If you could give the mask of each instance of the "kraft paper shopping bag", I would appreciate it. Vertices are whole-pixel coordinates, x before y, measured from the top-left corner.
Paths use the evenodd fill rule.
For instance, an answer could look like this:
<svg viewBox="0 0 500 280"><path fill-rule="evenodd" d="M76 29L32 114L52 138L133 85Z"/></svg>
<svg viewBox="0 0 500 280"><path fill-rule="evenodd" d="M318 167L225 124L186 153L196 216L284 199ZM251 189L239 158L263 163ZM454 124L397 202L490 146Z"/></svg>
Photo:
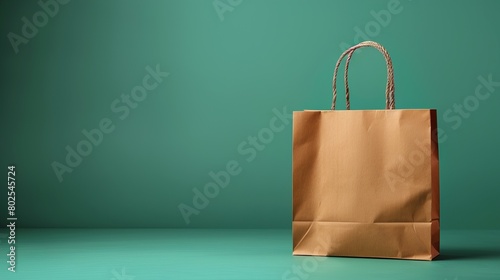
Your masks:
<svg viewBox="0 0 500 280"><path fill-rule="evenodd" d="M302 255L370 257L430 260L439 255L439 183L438 146L435 136L437 127L436 110L428 109L395 109L395 91L392 61L385 48L376 42L367 41L351 47L341 55L334 69L332 110L317 110L293 112L293 255ZM384 55L387 65L386 110L350 110L349 91L347 76L350 58L356 50L363 47L374 47ZM348 56L345 69L346 97L347 110L335 109L336 96L336 79L340 64L345 56Z"/></svg>

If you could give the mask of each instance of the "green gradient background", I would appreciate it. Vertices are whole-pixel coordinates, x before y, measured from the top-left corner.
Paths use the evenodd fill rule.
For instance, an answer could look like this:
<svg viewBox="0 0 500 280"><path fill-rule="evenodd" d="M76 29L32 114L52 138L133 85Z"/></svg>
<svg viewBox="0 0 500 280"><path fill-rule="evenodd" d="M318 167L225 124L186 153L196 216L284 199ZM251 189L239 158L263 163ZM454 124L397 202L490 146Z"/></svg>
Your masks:
<svg viewBox="0 0 500 280"><path fill-rule="evenodd" d="M159 1L73 1L61 7L58 14L15 54L7 38L9 31L20 35L23 15L29 18L40 9L36 1L0 1L1 35L1 108L0 167L14 163L17 167L17 213L21 227L187 227L178 209L179 203L191 203L193 187L202 188L210 179L208 172L222 170L230 159L240 161L243 171L197 216L193 216L189 227L240 228L289 228L291 223L291 124L249 162L237 150L238 144L267 127L274 107L280 110L328 109L331 101L331 77L334 64L341 52L339 44L355 44L355 27L363 28L374 19L370 12L386 9L388 1L301 1L244 1L220 21L211 1L185 0ZM438 108L439 124L449 138L440 145L441 175L441 216L443 229L500 228L499 179L498 162L500 87L456 129L443 119L443 113L474 93L479 76L493 75L493 80L500 81L499 1L401 1L402 12L393 16L389 24L370 38L383 44L392 55L396 77L397 108ZM352 109L383 108L385 78L384 59L374 50L363 50L352 59L351 75ZM116 127L71 174L65 174L61 184L50 167L53 161L64 162L66 144L74 147L83 137L80 130L96 128L103 117L111 118ZM110 109L111 102L141 83L147 65L157 65L172 74L122 121ZM2 205L0 218L5 221L6 213ZM6 191L0 191L0 201L5 201Z"/></svg>

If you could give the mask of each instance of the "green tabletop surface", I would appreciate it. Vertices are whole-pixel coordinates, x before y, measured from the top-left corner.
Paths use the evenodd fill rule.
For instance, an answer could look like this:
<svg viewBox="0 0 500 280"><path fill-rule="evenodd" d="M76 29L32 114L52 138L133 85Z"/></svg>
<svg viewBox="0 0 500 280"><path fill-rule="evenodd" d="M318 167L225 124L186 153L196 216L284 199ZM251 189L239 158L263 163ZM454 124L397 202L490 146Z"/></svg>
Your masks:
<svg viewBox="0 0 500 280"><path fill-rule="evenodd" d="M358 258L292 256L291 230L253 230L160 229L19 229L17 234L16 273L9 272L5 263L0 273L0 279L43 279L140 280L169 279L285 279L289 280L316 279L439 279L443 280L468 279L500 279L500 231L442 231L441 255L435 261L422 261ZM6 243L2 243L0 249L5 260Z"/></svg>

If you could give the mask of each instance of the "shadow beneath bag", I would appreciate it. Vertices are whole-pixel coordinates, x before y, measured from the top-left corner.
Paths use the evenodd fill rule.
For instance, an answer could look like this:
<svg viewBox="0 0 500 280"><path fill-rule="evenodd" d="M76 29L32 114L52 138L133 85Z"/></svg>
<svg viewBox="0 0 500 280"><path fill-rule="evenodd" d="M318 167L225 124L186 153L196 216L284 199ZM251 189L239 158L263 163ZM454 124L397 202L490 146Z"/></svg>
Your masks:
<svg viewBox="0 0 500 280"><path fill-rule="evenodd" d="M500 259L500 248L495 249L493 248L477 248L479 249L471 248L457 249L442 249L441 254L433 260L455 260L464 259L462 260L471 259Z"/></svg>

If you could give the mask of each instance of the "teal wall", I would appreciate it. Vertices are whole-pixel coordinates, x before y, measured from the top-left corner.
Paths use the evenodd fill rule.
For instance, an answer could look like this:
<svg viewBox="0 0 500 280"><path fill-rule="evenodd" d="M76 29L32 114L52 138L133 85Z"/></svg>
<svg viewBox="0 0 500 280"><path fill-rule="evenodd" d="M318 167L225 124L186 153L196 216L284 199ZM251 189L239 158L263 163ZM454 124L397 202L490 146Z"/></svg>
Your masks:
<svg viewBox="0 0 500 280"><path fill-rule="evenodd" d="M329 109L331 101L331 78L333 67L343 47L368 39L380 42L388 49L393 59L396 79L396 108L436 108L443 133L440 144L442 228L500 228L499 142L500 62L499 1L378 1L226 0L214 1L185 0L159 1L72 1L47 8L53 16L44 17L37 1L10 1L0 2L1 34L1 113L0 164L5 171L8 164L16 164L18 226L26 227L272 227L289 228L291 224L291 125L287 115L293 110ZM351 60L351 104L353 109L384 108L385 60L374 50L363 50ZM193 208L193 188L203 191L205 185L214 197L195 201L199 209ZM220 179L230 179L224 188L215 189L210 173L222 171ZM67 148L89 154L80 160L70 156L70 164L66 163ZM179 209L180 204L185 211L193 211L187 226ZM89 148L82 130L93 133L94 143ZM34 16L39 26L36 31L29 28ZM479 87L482 79L491 79L490 85ZM8 214L2 205L2 221ZM253 144L251 137L264 137ZM63 174L58 179L54 166ZM6 201L5 187L0 201ZM339 98L340 109L344 106L343 98ZM152 75L157 66L161 74Z"/></svg>

